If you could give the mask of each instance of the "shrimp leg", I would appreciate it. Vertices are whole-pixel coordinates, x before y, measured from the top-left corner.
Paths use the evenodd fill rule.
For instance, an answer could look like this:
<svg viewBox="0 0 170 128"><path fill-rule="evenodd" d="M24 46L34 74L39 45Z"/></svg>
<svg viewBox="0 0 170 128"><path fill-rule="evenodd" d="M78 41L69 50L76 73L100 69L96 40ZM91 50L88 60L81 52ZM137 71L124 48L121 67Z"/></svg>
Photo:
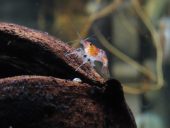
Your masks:
<svg viewBox="0 0 170 128"><path fill-rule="evenodd" d="M81 65L77 67L75 71L78 71L80 68L81 67L88 61L84 61Z"/></svg>
<svg viewBox="0 0 170 128"><path fill-rule="evenodd" d="M69 56L70 55L75 54L79 56L81 56L84 52L82 48L77 48L79 49L75 49L74 51L70 53L66 53L65 56Z"/></svg>

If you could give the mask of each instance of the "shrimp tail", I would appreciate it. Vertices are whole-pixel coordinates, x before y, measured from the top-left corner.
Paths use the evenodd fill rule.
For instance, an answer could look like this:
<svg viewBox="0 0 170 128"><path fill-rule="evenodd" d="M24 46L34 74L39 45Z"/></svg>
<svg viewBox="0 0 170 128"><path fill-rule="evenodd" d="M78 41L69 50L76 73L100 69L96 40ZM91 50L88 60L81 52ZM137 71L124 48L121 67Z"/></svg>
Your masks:
<svg viewBox="0 0 170 128"><path fill-rule="evenodd" d="M108 78L110 77L110 73L108 67L108 66L103 65L102 70L101 69L102 74Z"/></svg>

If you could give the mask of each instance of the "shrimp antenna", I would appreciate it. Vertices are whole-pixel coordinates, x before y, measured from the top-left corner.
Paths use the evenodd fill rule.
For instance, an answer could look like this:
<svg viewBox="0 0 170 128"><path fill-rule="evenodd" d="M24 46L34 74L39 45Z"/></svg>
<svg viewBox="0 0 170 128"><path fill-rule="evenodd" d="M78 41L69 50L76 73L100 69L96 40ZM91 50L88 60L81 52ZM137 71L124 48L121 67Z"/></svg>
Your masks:
<svg viewBox="0 0 170 128"><path fill-rule="evenodd" d="M64 43L67 43L70 44L77 42L81 39L81 40L88 40L91 36L88 37L84 39L82 39L82 37L80 36L80 34L76 34L79 35L79 37L80 39L76 39L76 40L71 40L71 41L68 41ZM93 35L92 35L93 36Z"/></svg>
<svg viewBox="0 0 170 128"><path fill-rule="evenodd" d="M85 41L89 39L91 37L95 35L94 33L93 35L88 37L84 39L82 37L80 34L79 30L78 32L77 29L76 30L75 26L72 22L72 26L77 35L80 40L80 42L82 45L81 41ZM72 40L71 42L73 42ZM76 40L75 39L75 41L76 41Z"/></svg>
<svg viewBox="0 0 170 128"><path fill-rule="evenodd" d="M82 40L82 38L79 32L77 30L76 32L78 36L80 40L81 38Z"/></svg>
<svg viewBox="0 0 170 128"><path fill-rule="evenodd" d="M65 42L66 43L73 43L77 41L79 41L79 39L75 39L77 40L73 40Z"/></svg>
<svg viewBox="0 0 170 128"><path fill-rule="evenodd" d="M91 37L95 35L95 34L92 35L87 37L84 39L82 37L79 32L76 32L80 40L86 40L90 39Z"/></svg>

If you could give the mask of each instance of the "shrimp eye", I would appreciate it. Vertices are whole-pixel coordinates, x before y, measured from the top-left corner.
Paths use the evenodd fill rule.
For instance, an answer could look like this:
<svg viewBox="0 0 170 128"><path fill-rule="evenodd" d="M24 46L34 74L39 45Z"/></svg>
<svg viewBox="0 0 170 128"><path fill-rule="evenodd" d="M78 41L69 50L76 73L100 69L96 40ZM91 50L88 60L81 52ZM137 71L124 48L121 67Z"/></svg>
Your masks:
<svg viewBox="0 0 170 128"><path fill-rule="evenodd" d="M86 55L82 56L85 58L88 56Z"/></svg>
<svg viewBox="0 0 170 128"><path fill-rule="evenodd" d="M90 43L90 46L92 46L92 43Z"/></svg>
<svg viewBox="0 0 170 128"><path fill-rule="evenodd" d="M89 62L92 60L88 59Z"/></svg>

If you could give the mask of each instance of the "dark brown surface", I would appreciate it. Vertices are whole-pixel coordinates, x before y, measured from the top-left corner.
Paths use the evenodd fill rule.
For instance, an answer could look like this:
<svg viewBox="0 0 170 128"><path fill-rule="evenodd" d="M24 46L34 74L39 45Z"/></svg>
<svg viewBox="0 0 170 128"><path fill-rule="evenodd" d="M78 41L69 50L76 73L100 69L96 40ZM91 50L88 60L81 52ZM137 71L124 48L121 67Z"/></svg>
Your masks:
<svg viewBox="0 0 170 128"><path fill-rule="evenodd" d="M68 45L64 43L58 39L56 39L45 33L27 28L22 26L11 24L4 23L0 23L0 40L1 38L0 45L0 59L2 63L1 62L0 69L1 73L0 75L1 77L5 77L15 72L17 73L13 75L31 74L36 74L43 75L48 76L46 75L56 76L59 78L63 78L72 79L76 77L80 77L84 80L88 82L103 83L104 79L97 73L96 73L94 69L90 68L89 64L84 65L81 69L76 72L75 69L83 62L75 56L74 55L66 57L65 56L66 52L70 52L74 49ZM9 74L6 74L8 69ZM69 75L67 72L69 69ZM1 71L6 70L3 72Z"/></svg>
<svg viewBox="0 0 170 128"><path fill-rule="evenodd" d="M63 56L66 52L74 50L71 47L60 41L44 33L30 29L17 25L4 23L0 23L0 98L0 128L7 128L11 127L16 128L137 128L132 114L125 101L122 88L119 82L113 79L106 81L99 75L87 64L76 72L75 70L82 62L74 56L67 57ZM78 83L71 80L76 77L81 78L83 83Z"/></svg>
<svg viewBox="0 0 170 128"><path fill-rule="evenodd" d="M90 88L87 84L81 84L70 81L49 77L35 76L29 77L31 76L18 76L20 77L7 78L0 81L0 96L1 94L0 101L0 118L1 122L0 126L7 127L12 126L18 128L26 127L37 128L43 127L44 128L48 127L74 128L78 127L80 128L84 127L91 128L93 127L102 128L101 122L103 121L104 114L103 116L102 108L97 102L92 99L88 93Z"/></svg>

